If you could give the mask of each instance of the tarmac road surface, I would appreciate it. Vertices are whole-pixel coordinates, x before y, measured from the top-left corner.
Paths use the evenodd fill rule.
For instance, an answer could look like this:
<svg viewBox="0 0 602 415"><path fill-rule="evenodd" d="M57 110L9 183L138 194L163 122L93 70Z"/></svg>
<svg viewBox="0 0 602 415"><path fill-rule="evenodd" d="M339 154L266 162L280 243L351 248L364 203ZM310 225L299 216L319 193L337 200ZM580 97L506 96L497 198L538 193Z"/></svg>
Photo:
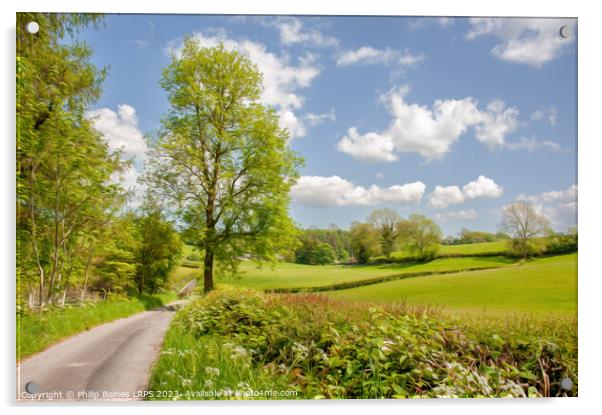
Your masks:
<svg viewBox="0 0 602 415"><path fill-rule="evenodd" d="M149 380L151 368L159 353L167 327L174 314L175 307L182 302L177 302L161 309L144 312L101 325L73 336L37 354L22 361L17 367L18 401L78 400L134 400L143 399Z"/></svg>

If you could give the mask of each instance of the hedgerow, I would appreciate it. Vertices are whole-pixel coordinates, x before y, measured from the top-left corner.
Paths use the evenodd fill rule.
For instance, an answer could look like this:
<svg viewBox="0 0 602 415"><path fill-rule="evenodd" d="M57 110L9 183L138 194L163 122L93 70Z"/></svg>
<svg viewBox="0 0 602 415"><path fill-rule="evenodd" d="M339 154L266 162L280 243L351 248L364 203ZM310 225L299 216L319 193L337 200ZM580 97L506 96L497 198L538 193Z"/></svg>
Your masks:
<svg viewBox="0 0 602 415"><path fill-rule="evenodd" d="M239 393L256 389L283 389L295 392L297 398L505 397L573 396L577 394L577 352L575 323L571 321L546 322L526 319L515 324L494 322L471 325L450 319L428 310L403 306L379 308L343 302L315 294L295 295L266 294L251 290L226 290L212 293L186 307L174 319L161 356L152 376L151 389L177 391L173 399L200 399L199 391L209 388L223 392L211 398L267 398L263 395ZM570 378L575 386L569 391L561 390L560 383L563 378Z"/></svg>

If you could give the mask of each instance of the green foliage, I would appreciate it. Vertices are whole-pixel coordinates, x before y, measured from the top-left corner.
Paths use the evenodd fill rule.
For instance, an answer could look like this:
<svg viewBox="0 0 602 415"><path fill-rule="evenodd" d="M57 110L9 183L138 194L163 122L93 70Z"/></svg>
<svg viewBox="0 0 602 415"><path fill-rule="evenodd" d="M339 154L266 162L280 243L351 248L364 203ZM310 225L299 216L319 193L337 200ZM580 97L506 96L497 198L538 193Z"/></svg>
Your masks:
<svg viewBox="0 0 602 415"><path fill-rule="evenodd" d="M398 222L397 229L401 239L409 251L419 257L427 260L435 257L439 248L442 233L440 228L435 222L423 215L413 214L408 219Z"/></svg>
<svg viewBox="0 0 602 415"><path fill-rule="evenodd" d="M324 265L334 263L336 259L336 254L330 244L322 242L310 236L306 236L301 239L301 244L295 252L295 262L300 264L315 265Z"/></svg>
<svg viewBox="0 0 602 415"><path fill-rule="evenodd" d="M276 296L250 291L215 291L180 311L173 322L161 356L152 374L150 390L175 392L169 399L204 399L193 392L221 391L220 398L271 398L251 393L259 389L272 389L294 392L297 398L361 398L559 396L565 395L558 385L564 376L577 381L576 322L550 321L542 325L537 321L522 321L518 324L482 323L472 326L402 307L387 309L347 304L316 295ZM577 394L576 388L568 394Z"/></svg>
<svg viewBox="0 0 602 415"><path fill-rule="evenodd" d="M394 210L387 208L373 210L368 218L368 222L372 224L380 235L381 250L387 259L389 259L396 246L397 240L399 236L397 225L401 218Z"/></svg>
<svg viewBox="0 0 602 415"><path fill-rule="evenodd" d="M546 242L545 250L546 254L557 254L566 253L577 252L578 248L578 235L576 231L565 234L557 233L552 234L547 237Z"/></svg>
<svg viewBox="0 0 602 415"><path fill-rule="evenodd" d="M373 226L369 224L354 222L351 227L350 232L351 245L355 258L359 263L364 264L368 262L371 257L380 254L380 236Z"/></svg>
<svg viewBox="0 0 602 415"><path fill-rule="evenodd" d="M315 250L318 245L323 244L328 244L336 254L336 261L345 262L349 260L351 247L350 242L349 232L345 230L339 229L336 225L332 225L327 229L320 229L314 228L304 229L299 231L299 245L294 252L294 262L307 264L316 263L315 261L307 262L312 260L306 257L310 251ZM324 246L323 250L328 250ZM327 263L335 262L333 260Z"/></svg>
<svg viewBox="0 0 602 415"><path fill-rule="evenodd" d="M136 267L135 281L140 295L146 291L155 292L164 285L170 272L179 262L182 249L182 244L178 235L172 224L165 220L160 211L152 210L135 219L135 224L137 235L137 242L134 252Z"/></svg>
<svg viewBox="0 0 602 415"><path fill-rule="evenodd" d="M103 234L102 228L108 225L124 201L124 191L110 179L124 171L129 164L121 161L120 153L110 153L105 140L92 128L92 121L86 117L86 110L100 95L105 72L91 64L91 51L85 44L64 42L66 37L91 24L95 25L101 20L98 15L38 13L17 13L17 20L17 245L17 260L20 300L27 295L30 306L64 302L68 290L77 285L86 286L92 262L101 255L97 248L105 243L99 240ZM121 246L114 246L115 252L107 254L105 266L111 274L108 278L113 280L128 272L123 263L125 253ZM25 32L25 23L32 20L40 24L41 30L36 36Z"/></svg>
<svg viewBox="0 0 602 415"><path fill-rule="evenodd" d="M499 232L495 234L494 233L479 231L473 231L466 228L462 228L457 237L449 236L442 240L442 244L451 245L481 243L493 242L504 239L509 239L508 235Z"/></svg>
<svg viewBox="0 0 602 415"><path fill-rule="evenodd" d="M162 120L162 127L157 136L147 178L152 193L160 200L175 209L186 229L184 238L204 251L204 286L207 291L213 289L213 265L215 260L224 268L234 271L242 254L251 254L258 261L274 261L295 242L296 230L288 214L289 192L298 175L296 169L301 160L287 147L288 132L280 128L276 111L258 102L261 89L261 74L249 58L235 51L228 51L222 46L204 49L195 39L186 39L179 55L173 57L169 66L164 70L161 84L168 95L170 109Z"/></svg>

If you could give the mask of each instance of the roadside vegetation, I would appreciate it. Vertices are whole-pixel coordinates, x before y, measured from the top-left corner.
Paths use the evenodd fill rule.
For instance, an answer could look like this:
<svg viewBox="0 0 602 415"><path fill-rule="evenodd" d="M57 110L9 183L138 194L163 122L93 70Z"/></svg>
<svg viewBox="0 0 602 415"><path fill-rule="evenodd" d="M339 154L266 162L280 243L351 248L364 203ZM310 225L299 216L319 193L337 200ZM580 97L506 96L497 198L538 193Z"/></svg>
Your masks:
<svg viewBox="0 0 602 415"><path fill-rule="evenodd" d="M26 308L22 310L17 324L17 362L67 337L100 324L105 323L143 311L160 307L174 300L176 296L172 293L162 293L160 294L146 295L112 299L104 302L93 302L63 307L46 308L43 312L31 313Z"/></svg>
<svg viewBox="0 0 602 415"><path fill-rule="evenodd" d="M576 384L570 396L577 393L576 321L570 318L545 321L527 318L503 321L492 320L473 325L443 317L433 310L405 305L383 307L345 302L314 294L296 295L263 294L252 290L218 290L194 302L178 313L168 332L161 356L154 368L150 388L157 391L176 391L169 399L192 399L375 398L446 397L508 397L567 396L560 386L560 380L568 376ZM265 395L256 391L280 391L281 395ZM285 391L293 391L296 395L284 395Z"/></svg>

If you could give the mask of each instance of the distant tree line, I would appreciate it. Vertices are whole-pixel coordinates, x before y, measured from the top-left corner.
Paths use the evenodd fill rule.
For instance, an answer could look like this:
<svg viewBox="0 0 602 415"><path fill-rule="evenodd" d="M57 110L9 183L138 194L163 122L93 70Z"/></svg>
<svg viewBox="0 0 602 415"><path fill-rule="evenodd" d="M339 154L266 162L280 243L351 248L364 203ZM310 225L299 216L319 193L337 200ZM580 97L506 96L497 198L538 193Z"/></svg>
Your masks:
<svg viewBox="0 0 602 415"><path fill-rule="evenodd" d="M462 228L460 232L455 236L450 235L444 238L441 242L442 245L451 245L468 244L489 242L493 242L502 240L506 240L511 239L509 235L503 232L498 232L494 233L481 231L474 231L466 228Z"/></svg>
<svg viewBox="0 0 602 415"><path fill-rule="evenodd" d="M435 257L441 238L441 231L438 225L430 219L422 215L413 214L406 219L401 218L393 209L375 209L369 216L365 222L354 222L348 230L342 230L333 225L328 229L321 229L313 228L300 230L298 245L289 259L302 264L320 265L353 261L360 263L367 263L372 257L383 255L388 259L395 250L406 250L423 259Z"/></svg>

